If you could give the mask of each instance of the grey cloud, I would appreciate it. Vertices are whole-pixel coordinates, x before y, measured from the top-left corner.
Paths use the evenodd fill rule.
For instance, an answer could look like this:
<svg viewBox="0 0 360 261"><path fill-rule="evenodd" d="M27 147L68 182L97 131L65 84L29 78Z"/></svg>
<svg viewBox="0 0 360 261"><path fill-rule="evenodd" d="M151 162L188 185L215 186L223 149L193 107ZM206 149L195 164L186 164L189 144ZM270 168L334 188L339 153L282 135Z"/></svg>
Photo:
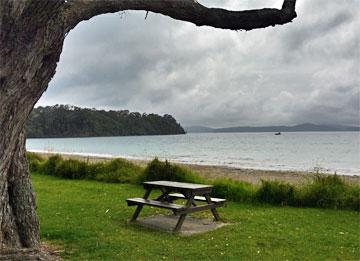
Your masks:
<svg viewBox="0 0 360 261"><path fill-rule="evenodd" d="M359 38L355 31L360 22L357 0L332 1L324 0L301 0L298 5L298 17L292 24L247 32L234 32L205 27L199 28L189 23L181 22L151 13L145 21L145 12L128 12L124 15L115 14L103 15L82 23L69 34L55 77L38 105L62 103L109 109L127 109L149 113L172 114L184 125L206 125L216 127L242 125L293 124L305 122L359 125L359 77ZM209 6L223 6L233 9L280 7L282 1L247 0L241 1L234 0L220 1L204 0L200 2Z"/></svg>
<svg viewBox="0 0 360 261"><path fill-rule="evenodd" d="M348 22L352 20L353 16L349 10L345 10L335 14L331 17L323 17L317 20L313 21L313 23L309 23L297 28L289 33L287 42L286 40L287 45L287 50L292 51L300 48L309 41L317 38L321 38L335 30ZM318 15L321 17L321 14Z"/></svg>

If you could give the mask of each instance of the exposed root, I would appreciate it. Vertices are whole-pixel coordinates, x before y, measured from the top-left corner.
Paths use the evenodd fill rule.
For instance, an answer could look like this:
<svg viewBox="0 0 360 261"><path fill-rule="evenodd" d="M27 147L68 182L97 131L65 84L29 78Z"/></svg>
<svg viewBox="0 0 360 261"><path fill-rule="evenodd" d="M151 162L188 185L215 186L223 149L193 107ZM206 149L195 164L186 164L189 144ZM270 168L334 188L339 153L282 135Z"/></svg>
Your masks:
<svg viewBox="0 0 360 261"><path fill-rule="evenodd" d="M0 259L1 261L5 260L18 261L52 261L60 261L61 259L59 255L57 254L58 252L49 246L42 243L41 248L37 249L30 248L22 249L16 249L14 248L10 249L8 248L4 249L0 249Z"/></svg>

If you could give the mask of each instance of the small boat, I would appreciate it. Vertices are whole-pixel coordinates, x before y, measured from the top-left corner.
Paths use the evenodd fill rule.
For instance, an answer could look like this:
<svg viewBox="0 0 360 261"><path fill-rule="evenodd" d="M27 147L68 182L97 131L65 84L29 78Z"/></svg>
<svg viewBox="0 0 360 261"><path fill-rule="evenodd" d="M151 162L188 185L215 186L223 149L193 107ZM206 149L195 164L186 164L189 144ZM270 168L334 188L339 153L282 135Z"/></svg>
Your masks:
<svg viewBox="0 0 360 261"><path fill-rule="evenodd" d="M276 135L281 135L281 132L277 132L277 133L274 134Z"/></svg>

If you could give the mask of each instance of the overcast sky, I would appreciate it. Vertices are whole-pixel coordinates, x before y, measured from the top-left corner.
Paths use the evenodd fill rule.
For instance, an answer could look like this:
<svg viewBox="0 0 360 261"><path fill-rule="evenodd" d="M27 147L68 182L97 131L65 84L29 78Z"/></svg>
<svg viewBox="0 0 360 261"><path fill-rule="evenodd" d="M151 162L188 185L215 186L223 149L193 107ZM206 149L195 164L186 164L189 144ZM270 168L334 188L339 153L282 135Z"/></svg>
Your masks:
<svg viewBox="0 0 360 261"><path fill-rule="evenodd" d="M359 52L360 0L298 0L297 10L298 16L291 24L246 32L236 32L205 27L199 27L163 16L150 13L145 21L145 12L130 12L98 16L77 26L67 37L57 71L46 92L36 105L72 104L76 106L107 109L128 109L132 111L173 115L183 126L200 125L216 127L241 126L245 125L258 126L284 124L288 125L307 122L316 123L359 125ZM203 4L240 10L250 8L281 7L282 0L224 0L218 1L202 0Z"/></svg>

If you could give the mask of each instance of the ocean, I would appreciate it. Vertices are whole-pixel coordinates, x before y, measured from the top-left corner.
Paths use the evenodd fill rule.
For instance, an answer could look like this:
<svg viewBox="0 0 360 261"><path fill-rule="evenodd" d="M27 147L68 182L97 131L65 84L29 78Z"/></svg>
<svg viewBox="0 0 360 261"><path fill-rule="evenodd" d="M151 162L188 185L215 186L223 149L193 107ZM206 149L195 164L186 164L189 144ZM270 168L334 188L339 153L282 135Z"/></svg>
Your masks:
<svg viewBox="0 0 360 261"><path fill-rule="evenodd" d="M332 173L352 175L360 175L360 132L288 132L277 136L271 133L193 133L182 135L154 136L99 137L79 138L57 138L27 139L27 151L46 152L108 157L120 157L134 159L152 159L156 157L169 160L173 162L193 164L225 166L235 168L245 168L269 170L314 171L318 170L325 173Z"/></svg>

